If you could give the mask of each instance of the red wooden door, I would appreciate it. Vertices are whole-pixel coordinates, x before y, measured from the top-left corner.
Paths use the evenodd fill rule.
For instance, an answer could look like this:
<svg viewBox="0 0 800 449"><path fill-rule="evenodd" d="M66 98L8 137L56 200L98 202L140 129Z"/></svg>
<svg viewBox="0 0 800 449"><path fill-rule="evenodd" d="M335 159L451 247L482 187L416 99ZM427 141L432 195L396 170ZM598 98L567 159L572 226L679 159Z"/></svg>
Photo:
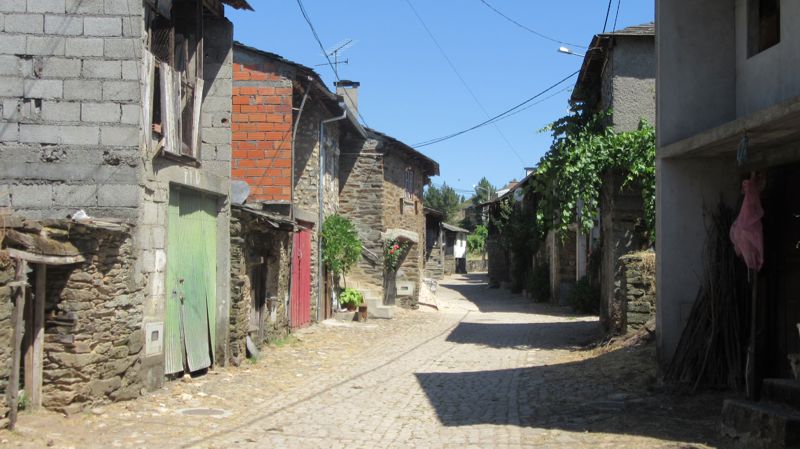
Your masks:
<svg viewBox="0 0 800 449"><path fill-rule="evenodd" d="M298 328L308 325L310 321L311 271L311 234L309 230L303 230L294 234L293 245L292 270L292 291L290 309L290 324L291 328Z"/></svg>

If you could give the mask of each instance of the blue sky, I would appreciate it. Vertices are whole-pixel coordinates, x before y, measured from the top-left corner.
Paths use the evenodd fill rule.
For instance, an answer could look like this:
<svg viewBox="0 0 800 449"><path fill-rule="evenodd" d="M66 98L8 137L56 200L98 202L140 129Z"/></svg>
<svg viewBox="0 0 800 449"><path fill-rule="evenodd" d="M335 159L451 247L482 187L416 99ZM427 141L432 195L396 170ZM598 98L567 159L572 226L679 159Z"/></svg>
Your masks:
<svg viewBox="0 0 800 449"><path fill-rule="evenodd" d="M359 109L368 126L411 144L459 131L486 120L487 116L452 69L405 0L302 0L326 50L350 38L356 43L342 54L350 63L339 67L340 78L360 81ZM580 68L582 58L557 53L560 44L543 39L507 21L478 0L409 0L413 5L472 92L491 117L529 98ZM446 182L466 195L483 175L497 186L524 175L523 167L535 165L550 145L550 135L538 131L567 112L568 89L524 111L498 123L419 150L440 163L441 176L432 179L434 186ZM296 0L253 0L254 12L226 11L234 24L236 40L309 66L325 63L325 58L301 14ZM593 35L601 32L608 2L604 0L486 0L490 5L529 28L562 41L588 46ZM653 0L628 0L621 2L616 28L653 21ZM329 66L314 67L331 88L335 78ZM612 28L617 1L614 0L607 30ZM573 79L552 92L574 85ZM577 53L583 53L583 48L571 47Z"/></svg>

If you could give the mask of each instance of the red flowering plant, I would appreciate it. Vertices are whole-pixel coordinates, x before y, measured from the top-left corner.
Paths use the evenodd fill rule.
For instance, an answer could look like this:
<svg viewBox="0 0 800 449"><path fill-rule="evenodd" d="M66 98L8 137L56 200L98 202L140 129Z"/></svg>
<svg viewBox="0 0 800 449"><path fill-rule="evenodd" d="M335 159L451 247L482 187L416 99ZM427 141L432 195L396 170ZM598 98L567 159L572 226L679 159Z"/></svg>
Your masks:
<svg viewBox="0 0 800 449"><path fill-rule="evenodd" d="M405 253L410 243L397 240L388 240L384 247L384 266L387 271L393 272L397 270L401 258Z"/></svg>

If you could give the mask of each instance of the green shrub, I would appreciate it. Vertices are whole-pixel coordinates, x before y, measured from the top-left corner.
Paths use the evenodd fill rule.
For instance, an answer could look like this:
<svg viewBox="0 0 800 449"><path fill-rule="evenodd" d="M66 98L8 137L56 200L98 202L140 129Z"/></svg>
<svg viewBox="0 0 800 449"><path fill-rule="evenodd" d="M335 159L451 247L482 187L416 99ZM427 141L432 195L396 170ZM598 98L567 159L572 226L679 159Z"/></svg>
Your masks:
<svg viewBox="0 0 800 449"><path fill-rule="evenodd" d="M322 257L325 264L332 272L335 278L346 273L359 259L361 252L361 243L354 225L348 219L336 214L326 218L323 225L321 234L323 245Z"/></svg>
<svg viewBox="0 0 800 449"><path fill-rule="evenodd" d="M595 314L599 312L600 304L600 289L591 283L587 277L584 277L578 281L572 290L568 299L571 306L577 313L586 313Z"/></svg>
<svg viewBox="0 0 800 449"><path fill-rule="evenodd" d="M526 288L533 299L537 302L548 302L551 296L550 283L550 268L548 263L537 263L535 268L529 271Z"/></svg>
<svg viewBox="0 0 800 449"><path fill-rule="evenodd" d="M354 307L358 307L362 303L363 299L362 293L357 290L350 288L344 288L340 294L339 299L341 306L346 307L349 305L353 305Z"/></svg>

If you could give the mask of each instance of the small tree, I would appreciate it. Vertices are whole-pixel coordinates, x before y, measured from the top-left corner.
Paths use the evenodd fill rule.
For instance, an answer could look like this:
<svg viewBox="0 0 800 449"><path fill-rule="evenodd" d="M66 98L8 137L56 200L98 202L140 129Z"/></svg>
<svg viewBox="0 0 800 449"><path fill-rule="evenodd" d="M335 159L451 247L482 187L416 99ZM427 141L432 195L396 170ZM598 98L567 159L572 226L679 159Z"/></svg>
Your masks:
<svg viewBox="0 0 800 449"><path fill-rule="evenodd" d="M485 250L485 246L486 240L488 236L488 230L486 226L482 225L478 225L473 233L469 234L467 237L467 247L469 252L473 254L483 254Z"/></svg>
<svg viewBox="0 0 800 449"><path fill-rule="evenodd" d="M344 275L355 265L361 253L361 243L357 231L352 223L348 219L337 214L328 217L324 222L321 234L323 245L322 259L328 268L332 273L335 280L340 275L344 281Z"/></svg>

